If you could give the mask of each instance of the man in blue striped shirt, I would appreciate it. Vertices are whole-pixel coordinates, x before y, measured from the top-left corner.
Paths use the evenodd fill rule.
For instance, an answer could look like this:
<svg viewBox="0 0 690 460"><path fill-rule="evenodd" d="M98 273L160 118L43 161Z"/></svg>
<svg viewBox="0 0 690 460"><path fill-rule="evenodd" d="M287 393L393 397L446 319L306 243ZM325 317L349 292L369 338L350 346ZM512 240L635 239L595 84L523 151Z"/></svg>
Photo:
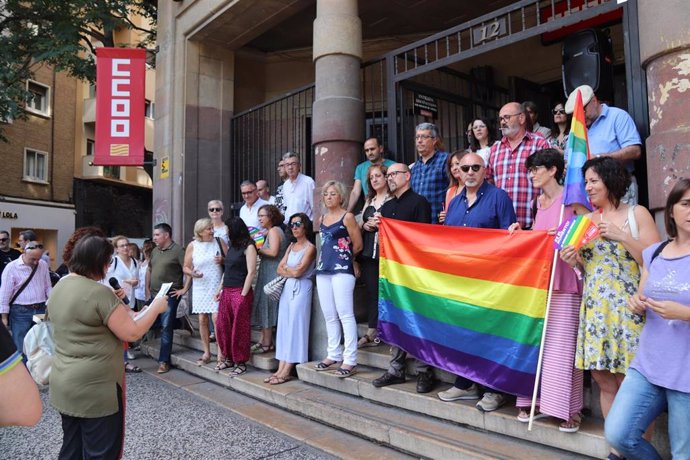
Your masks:
<svg viewBox="0 0 690 460"><path fill-rule="evenodd" d="M410 183L413 191L423 196L430 203L432 223L438 223L438 216L442 210L445 193L449 183L446 168L448 154L442 150L442 144L437 127L431 123L422 123L416 126L415 144L419 156L417 160L411 167L411 176Z"/></svg>

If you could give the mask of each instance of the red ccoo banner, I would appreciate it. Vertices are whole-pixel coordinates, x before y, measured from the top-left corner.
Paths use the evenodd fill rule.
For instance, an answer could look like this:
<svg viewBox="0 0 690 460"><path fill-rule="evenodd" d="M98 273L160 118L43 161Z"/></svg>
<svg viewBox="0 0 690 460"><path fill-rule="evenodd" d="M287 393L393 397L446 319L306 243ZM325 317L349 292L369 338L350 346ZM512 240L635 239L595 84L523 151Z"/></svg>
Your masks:
<svg viewBox="0 0 690 460"><path fill-rule="evenodd" d="M143 165L144 160L145 122L144 114L145 106L145 67L146 51L142 49L110 48L98 48L96 52L97 62L96 124L95 151L93 165Z"/></svg>

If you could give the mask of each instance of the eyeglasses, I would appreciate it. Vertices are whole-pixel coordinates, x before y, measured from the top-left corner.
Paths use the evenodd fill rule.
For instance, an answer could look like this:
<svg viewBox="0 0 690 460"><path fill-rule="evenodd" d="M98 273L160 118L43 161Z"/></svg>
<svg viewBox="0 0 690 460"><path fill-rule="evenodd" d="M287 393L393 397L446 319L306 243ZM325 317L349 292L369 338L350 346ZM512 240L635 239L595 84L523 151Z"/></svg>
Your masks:
<svg viewBox="0 0 690 460"><path fill-rule="evenodd" d="M435 138L434 136L430 135L415 135L415 140L421 140L419 139L426 140Z"/></svg>
<svg viewBox="0 0 690 460"><path fill-rule="evenodd" d="M224 210L221 208L210 208L209 207L208 212L221 212Z"/></svg>
<svg viewBox="0 0 690 460"><path fill-rule="evenodd" d="M256 193L256 189L252 189L254 190L243 192L240 193L244 196L246 195L250 195L254 193L255 191Z"/></svg>
<svg viewBox="0 0 690 460"><path fill-rule="evenodd" d="M403 174L407 171L395 171L387 173L385 177L388 179L393 178L397 175L399 174Z"/></svg>
<svg viewBox="0 0 690 460"><path fill-rule="evenodd" d="M519 112L519 113L504 115L498 117L498 121L500 122L505 121L507 122L508 121L513 117L522 114L522 112Z"/></svg>
<svg viewBox="0 0 690 460"><path fill-rule="evenodd" d="M31 246L27 246L25 247L25 251L30 250L39 249L43 249L44 246L41 244L36 244L38 245Z"/></svg>
<svg viewBox="0 0 690 460"><path fill-rule="evenodd" d="M467 173L470 169L471 167L472 171L477 172L484 166L479 164L474 164L472 165L464 165L460 166L460 168L463 172Z"/></svg>
<svg viewBox="0 0 690 460"><path fill-rule="evenodd" d="M8 240L8 238L0 238L0 242L7 242Z"/></svg>
<svg viewBox="0 0 690 460"><path fill-rule="evenodd" d="M294 221L289 224L290 228L297 228L302 227L303 223L302 221Z"/></svg>
<svg viewBox="0 0 690 460"><path fill-rule="evenodd" d="M563 109L555 109L553 110L552 111L553 115L564 114L566 114L566 111Z"/></svg>

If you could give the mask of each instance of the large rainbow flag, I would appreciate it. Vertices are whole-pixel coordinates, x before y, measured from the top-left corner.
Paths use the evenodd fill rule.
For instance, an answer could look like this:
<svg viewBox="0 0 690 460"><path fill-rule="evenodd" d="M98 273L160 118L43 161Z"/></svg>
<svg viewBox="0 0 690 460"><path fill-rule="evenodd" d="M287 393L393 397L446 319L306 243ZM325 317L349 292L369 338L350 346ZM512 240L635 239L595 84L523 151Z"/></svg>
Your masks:
<svg viewBox="0 0 690 460"><path fill-rule="evenodd" d="M581 92L578 90L572 118L571 126L565 151L564 153L567 165L565 176L564 192L563 197L563 203L565 206L576 203L582 204L591 210L592 208L590 201L585 191L582 167L590 157L584 109Z"/></svg>
<svg viewBox="0 0 690 460"><path fill-rule="evenodd" d="M517 232L511 236L504 230L464 228L412 223L383 218L380 226L379 335L385 342L396 345L422 361L500 391L531 397L535 378L553 254L553 240L543 231Z"/></svg>

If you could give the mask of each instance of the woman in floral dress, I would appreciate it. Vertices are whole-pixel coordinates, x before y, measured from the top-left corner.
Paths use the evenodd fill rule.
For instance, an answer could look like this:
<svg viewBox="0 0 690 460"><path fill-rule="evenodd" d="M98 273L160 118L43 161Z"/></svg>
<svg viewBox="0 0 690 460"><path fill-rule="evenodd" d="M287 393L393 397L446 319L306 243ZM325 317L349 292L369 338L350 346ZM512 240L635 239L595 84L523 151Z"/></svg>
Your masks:
<svg viewBox="0 0 690 460"><path fill-rule="evenodd" d="M600 236L582 247L579 252L568 246L561 250L561 259L584 274L583 299L580 316L575 362L576 369L590 370L600 389L600 399L602 414L606 417L636 351L644 319L627 309L628 299L637 292L640 276L639 266L642 262L642 250L660 239L655 223L650 213L643 206L630 206L620 201L630 183L630 176L619 161L607 156L600 156L587 161L582 168L585 179L585 188L592 205L597 209L587 216L599 227ZM613 452L609 458L619 458Z"/></svg>

